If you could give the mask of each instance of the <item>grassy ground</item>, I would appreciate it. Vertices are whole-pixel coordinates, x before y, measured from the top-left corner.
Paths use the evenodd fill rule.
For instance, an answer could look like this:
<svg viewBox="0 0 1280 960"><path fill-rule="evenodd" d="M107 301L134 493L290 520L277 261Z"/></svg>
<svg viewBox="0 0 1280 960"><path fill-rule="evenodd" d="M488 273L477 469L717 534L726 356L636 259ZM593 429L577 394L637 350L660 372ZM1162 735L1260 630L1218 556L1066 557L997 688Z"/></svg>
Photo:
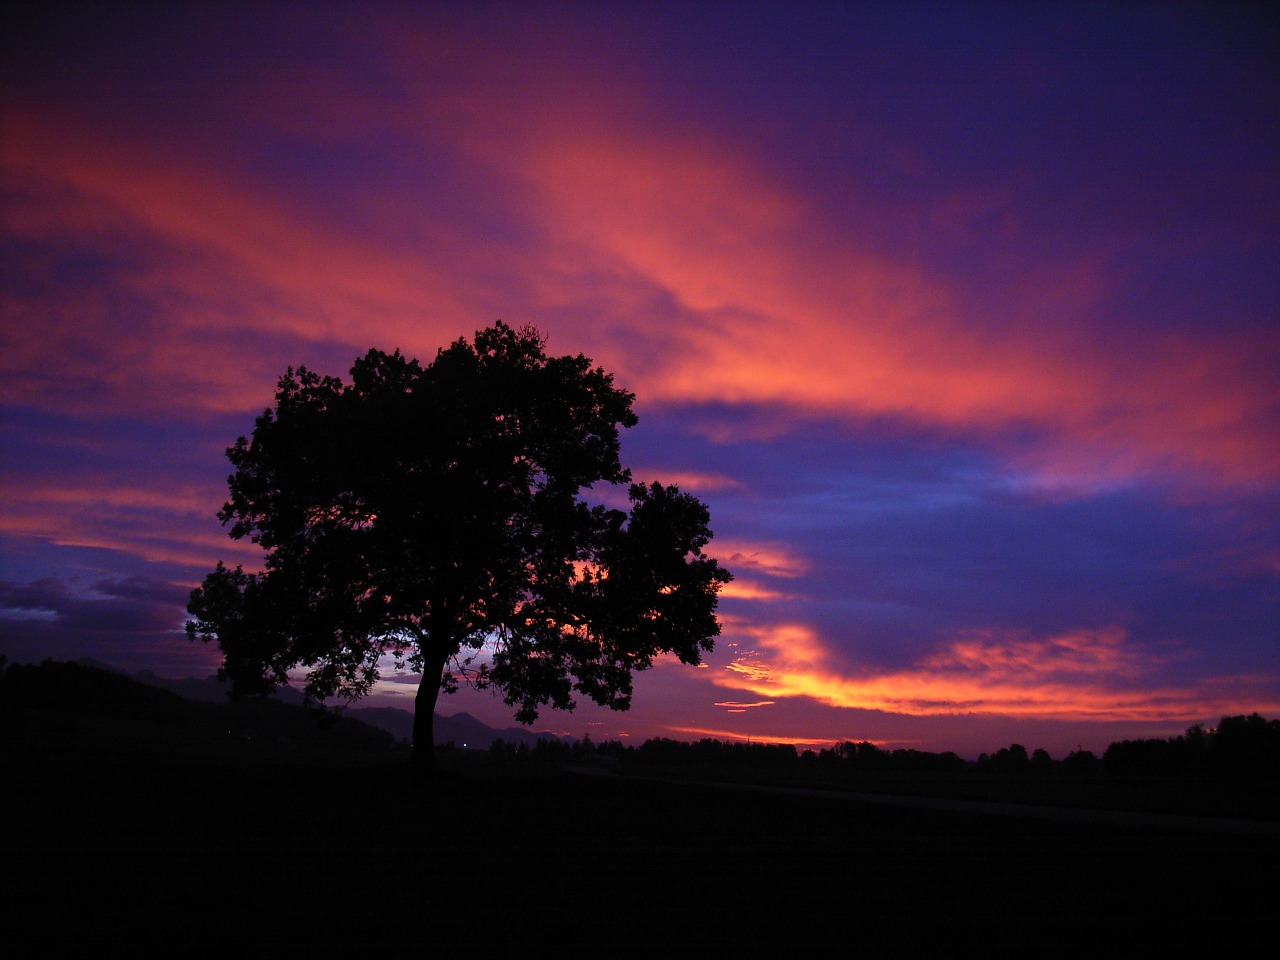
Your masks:
<svg viewBox="0 0 1280 960"><path fill-rule="evenodd" d="M1150 813L1280 821L1280 784L1273 781L1111 778L1100 776L1071 777L1061 773L1012 775L966 771L961 773L867 772L793 768L776 769L673 767L657 768L632 765L623 771L675 779L820 789L844 792L896 795Z"/></svg>
<svg viewBox="0 0 1280 960"><path fill-rule="evenodd" d="M397 759L334 755L307 757L261 744L183 749L164 743L122 745L111 733L94 739L4 740L5 886L20 891L5 922L8 940L24 948L11 956L62 955L75 936L144 953L209 949L239 957L358 950L360 955L530 956L547 947L568 956L631 953L773 956L785 948L821 947L855 955L960 956L974 952L1016 956L1229 955L1271 930L1278 843L1194 833L1019 820L725 790L692 784L581 777L533 767L497 767L484 758L450 757L439 777L424 781Z"/></svg>

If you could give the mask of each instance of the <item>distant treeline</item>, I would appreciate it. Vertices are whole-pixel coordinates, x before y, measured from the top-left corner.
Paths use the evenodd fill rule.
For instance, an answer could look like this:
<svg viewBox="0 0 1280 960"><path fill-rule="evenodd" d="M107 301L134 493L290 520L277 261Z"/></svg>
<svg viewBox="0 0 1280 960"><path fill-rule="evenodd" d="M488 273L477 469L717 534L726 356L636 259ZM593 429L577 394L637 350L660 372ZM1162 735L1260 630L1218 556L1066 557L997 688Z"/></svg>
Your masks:
<svg viewBox="0 0 1280 960"><path fill-rule="evenodd" d="M1107 773L1118 775L1173 776L1256 776L1280 780L1280 720L1267 720L1255 713L1246 716L1223 717L1216 728L1191 727L1181 736L1166 739L1128 740L1111 744L1103 756L1103 763Z"/></svg>
<svg viewBox="0 0 1280 960"><path fill-rule="evenodd" d="M612 740L596 745L588 738L576 743L541 741L532 749L497 740L490 753L511 758L524 757L548 761L599 760L648 766L826 770L859 773L958 773L968 770L979 774L1032 776L1182 778L1229 777L1280 779L1280 720L1267 720L1256 713L1222 718L1216 727L1193 726L1183 735L1162 739L1128 740L1112 743L1101 757L1086 749L1074 751L1057 761L1044 748L1030 751L1017 742L969 763L953 752L935 753L911 749L886 750L870 742L842 741L824 749L798 751L794 745L705 739L691 742L656 737L635 748Z"/></svg>

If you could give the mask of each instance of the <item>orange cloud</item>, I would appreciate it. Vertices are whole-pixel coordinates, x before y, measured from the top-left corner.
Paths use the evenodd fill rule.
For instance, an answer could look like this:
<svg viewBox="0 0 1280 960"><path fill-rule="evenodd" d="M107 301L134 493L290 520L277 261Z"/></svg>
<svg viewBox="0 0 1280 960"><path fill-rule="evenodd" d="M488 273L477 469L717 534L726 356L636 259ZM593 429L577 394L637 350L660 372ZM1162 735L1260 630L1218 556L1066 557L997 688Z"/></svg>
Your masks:
<svg viewBox="0 0 1280 960"><path fill-rule="evenodd" d="M830 706L920 716L955 714L993 714L1023 719L1163 721L1237 712L1244 708L1275 712L1280 703L1267 689L1276 678L1244 677L1210 679L1196 688L1152 687L1140 683L1150 657L1126 644L1126 634L1118 628L1077 632L1047 639L969 636L907 669L877 674L847 675L832 668L821 642L812 630L799 624L759 627L738 623L732 630L752 637L759 648L741 654L713 679L717 685L771 698L806 697Z"/></svg>
<svg viewBox="0 0 1280 960"><path fill-rule="evenodd" d="M720 596L724 598L730 598L746 600L770 601L790 599L792 595L771 589L746 579L735 576L735 579L721 589Z"/></svg>
<svg viewBox="0 0 1280 960"><path fill-rule="evenodd" d="M731 710L742 711L748 709L774 705L777 701L769 700L751 702L727 701L716 702L713 706L731 708Z"/></svg>

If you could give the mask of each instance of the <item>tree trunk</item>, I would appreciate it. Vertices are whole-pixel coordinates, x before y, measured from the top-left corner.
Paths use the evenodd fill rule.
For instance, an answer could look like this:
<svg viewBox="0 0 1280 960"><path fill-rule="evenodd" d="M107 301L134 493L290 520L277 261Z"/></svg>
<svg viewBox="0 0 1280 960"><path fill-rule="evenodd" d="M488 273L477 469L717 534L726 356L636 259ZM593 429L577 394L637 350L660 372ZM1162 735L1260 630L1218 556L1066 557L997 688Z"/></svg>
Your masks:
<svg viewBox="0 0 1280 960"><path fill-rule="evenodd" d="M435 767L434 732L434 714L447 657L439 657L434 667L429 663L425 665L415 698L415 708L412 745L412 758L416 766L423 771L433 771Z"/></svg>

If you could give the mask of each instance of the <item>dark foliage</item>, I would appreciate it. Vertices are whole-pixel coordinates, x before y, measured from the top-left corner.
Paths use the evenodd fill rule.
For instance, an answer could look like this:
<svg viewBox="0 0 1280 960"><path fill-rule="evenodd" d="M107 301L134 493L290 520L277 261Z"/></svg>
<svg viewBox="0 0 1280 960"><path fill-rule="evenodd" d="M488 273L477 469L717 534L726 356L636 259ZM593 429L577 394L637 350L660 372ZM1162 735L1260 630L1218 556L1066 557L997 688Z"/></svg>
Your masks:
<svg viewBox="0 0 1280 960"><path fill-rule="evenodd" d="M995 773L1022 775L1031 771L1031 761L1026 749L1022 744L1014 743L1008 747L999 749L994 755L981 754L978 762L979 768Z"/></svg>
<svg viewBox="0 0 1280 960"><path fill-rule="evenodd" d="M628 512L583 499L592 484L629 485L631 476L619 461L619 429L635 425L631 396L583 356L548 357L538 331L498 324L440 350L431 364L373 350L355 362L349 384L299 368L280 379L275 403L227 453L235 469L220 517L235 538L247 537L265 549L265 569L258 574L219 566L191 596L189 634L218 643L225 655L223 671L238 692L268 690L298 667L306 667L305 692L313 698L362 696L375 684L384 655L421 673L414 743L429 752L431 717L439 690L453 690L461 679L500 690L520 721L532 722L543 705L572 710L576 693L618 710L630 706L633 671L647 669L662 652L696 665L720 631L715 615L718 590L731 577L701 551L711 537L707 507L673 486L630 484Z"/></svg>
<svg viewBox="0 0 1280 960"><path fill-rule="evenodd" d="M1103 771L1102 761L1091 751L1083 749L1079 749L1068 754L1062 762L1062 769L1065 775L1081 778L1094 777Z"/></svg>
<svg viewBox="0 0 1280 960"><path fill-rule="evenodd" d="M1039 775L1044 775L1052 773L1054 764L1050 754L1042 748L1037 748L1032 752L1028 766L1028 770L1033 773Z"/></svg>

